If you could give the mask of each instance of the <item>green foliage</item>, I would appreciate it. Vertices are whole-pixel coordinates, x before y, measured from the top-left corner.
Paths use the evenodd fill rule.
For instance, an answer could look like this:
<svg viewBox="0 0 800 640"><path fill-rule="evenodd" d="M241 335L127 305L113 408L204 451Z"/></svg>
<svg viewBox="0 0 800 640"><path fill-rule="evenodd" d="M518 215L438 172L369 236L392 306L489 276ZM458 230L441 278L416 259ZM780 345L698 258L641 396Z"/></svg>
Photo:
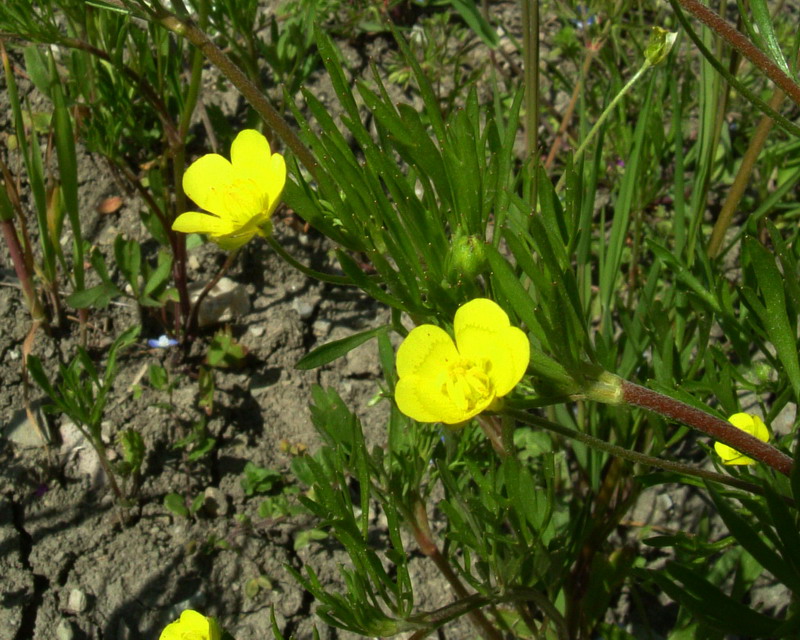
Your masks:
<svg viewBox="0 0 800 640"><path fill-rule="evenodd" d="M418 1L422 16L407 32L387 19L413 6L402 0L287 0L268 19L255 1L190 2L195 25L213 36L198 50L163 27L175 18L175 32L191 38L182 8L174 17L159 3L130 2L114 10L73 0L28 3L12 0L0 7L0 29L31 41L20 52L27 76L48 101L43 112L20 98L12 66L4 59L16 148L26 181L3 175L2 220L21 218L18 182L27 182L38 233L37 273L56 308L60 275L69 274L66 302L77 309L101 309L122 296L188 334L184 238L171 233L171 220L188 206L180 187L205 61L220 46L244 71L254 112L267 113L258 91L280 84L301 141L288 138L286 204L332 243L342 275L316 273L277 249L292 265L336 284L352 284L391 310L391 322L317 347L298 361L298 369L321 368L375 337L383 376L373 403L390 399L397 385L393 337L404 338L412 326L430 322L450 332L456 309L476 296L494 299L531 340L531 364L524 379L496 410L454 430L417 424L386 401L386 429L368 446L360 421L334 389L313 388L312 420L324 444L292 460L293 485L280 472L247 464L240 482L247 497L259 496L258 516L271 521L304 516L292 542L296 550L335 540L351 558L340 566L341 587L333 588L310 568L293 569L324 623L363 635L428 634L465 615L492 637L631 638L608 618L621 592L665 594L680 606L672 628L642 629L651 637L797 637L799 620L794 600L785 609L763 610L753 604L754 585L770 579L799 596L800 565L797 506L800 466L704 469L684 462L712 455L708 440L691 437L689 429L743 410L760 411L769 424L800 398L798 206L791 197L800 179L800 128L765 103L764 65L738 63L748 46L722 47L709 27L692 24L678 3L644 13L630 2L576 8L557 2L542 32L551 40L542 50L541 129L567 141L546 163L520 154L520 117L534 115L510 55L508 69L497 62L514 38L480 3L468 0ZM109 256L83 241L76 169L76 138L115 167L146 202L141 222L162 249L149 255L138 241L120 234ZM137 335L131 329L116 338L102 371L84 348L51 379L33 355L28 370L57 410L78 424L107 463L100 426L118 368L117 353ZM216 333L207 348L206 367L195 366L202 419L185 421L171 399L181 379L159 363L148 368L149 386L170 398L158 405L189 428L175 444L187 467L207 460L218 443L207 427L216 391L213 368L242 368L248 355L229 328ZM710 498L693 531L646 530L644 544L671 558L657 571L634 539L627 516L645 488L680 483ZM740 27L777 70L791 75L800 38L760 0L739 7ZM372 65L369 80L348 69L332 35L363 45L365 34L395 38L388 69ZM446 578L453 599L438 611L419 611L411 579L411 561L431 562ZM145 469L142 435L130 429L117 434L122 457L113 468L134 483ZM759 169L749 177L737 173L761 113L771 114L777 126L757 152ZM632 410L621 380L634 380L662 392L654 414ZM167 493L163 506L180 517L196 516L205 502L192 484L186 494ZM340 112L305 85L315 72L327 74ZM796 444L796 422L774 433L769 451L780 456ZM209 106L202 118L224 142L235 133L220 111ZM735 191L742 191L733 221L708 224ZM247 598L273 586L263 575L244 584ZM212 535L200 549L209 554L230 544ZM682 29L687 39L658 28L648 42L651 22ZM574 119L565 117L562 96L573 96ZM222 64L228 81L239 76Z"/></svg>
<svg viewBox="0 0 800 640"><path fill-rule="evenodd" d="M241 367L246 356L246 350L233 336L229 326L216 332L209 346L206 356L206 362L209 366L219 368L232 368Z"/></svg>
<svg viewBox="0 0 800 640"><path fill-rule="evenodd" d="M202 418L192 424L190 432L184 437L179 439L173 443L172 448L178 450L185 450L187 455L187 461L192 462L200 460L209 454L214 448L216 444L216 439L209 434L205 418Z"/></svg>
<svg viewBox="0 0 800 640"><path fill-rule="evenodd" d="M247 496L268 493L283 480L282 475L275 471L270 469L259 467L251 462L249 462L245 465L244 474L240 481L242 488Z"/></svg>
<svg viewBox="0 0 800 640"><path fill-rule="evenodd" d="M110 347L102 371L97 367L86 350L79 346L75 357L67 364L60 363L58 377L54 380L47 375L40 359L33 355L28 356L27 368L31 376L51 401L44 407L46 411L65 415L74 423L98 454L106 474L119 502L123 503L124 497L116 482L108 458L102 432L103 417L119 368L118 358L121 351L133 344L139 334L139 327L132 327L120 333ZM143 459L143 443L135 432L120 436L125 465L119 469L122 475L129 475L137 472Z"/></svg>

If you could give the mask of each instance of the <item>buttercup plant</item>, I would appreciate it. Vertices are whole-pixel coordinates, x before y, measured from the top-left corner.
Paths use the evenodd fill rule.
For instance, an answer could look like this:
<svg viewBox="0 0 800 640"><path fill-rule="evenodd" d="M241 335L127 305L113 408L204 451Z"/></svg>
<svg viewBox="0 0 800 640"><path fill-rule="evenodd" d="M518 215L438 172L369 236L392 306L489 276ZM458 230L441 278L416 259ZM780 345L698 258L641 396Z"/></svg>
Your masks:
<svg viewBox="0 0 800 640"><path fill-rule="evenodd" d="M265 69L247 54L260 49L252 37L234 45L203 1L167 5L157 0L102 0L123 20L140 19L161 43L191 42L191 80L176 130L167 126L173 179L140 191L159 207L179 265L186 233L203 233L228 253L223 273L247 241L262 235L292 265L331 284L355 286L392 311L388 323L319 346L301 359L301 367L322 366L375 338L383 374L375 399L386 401L386 430L365 436L360 420L333 389L314 388L311 419L325 444L293 462L302 507L319 519L303 542L333 535L351 559L341 564L342 586L323 584L309 565L294 574L317 601L316 614L324 623L371 637L406 633L416 640L459 618L468 619L483 638L631 639L643 627L651 637L795 637L800 618L790 604L800 591L800 541L797 536L800 477L793 434L768 440L766 425L800 397L797 326L800 303L800 240L789 195L800 180L796 139L760 140L768 159L751 191L767 196L758 204L743 190L735 273L716 261L717 249L704 249L709 200L723 190L740 141L724 148L726 105L736 104L739 138L748 135L754 95L760 69L798 99L784 47L762 0L740 17L756 44L693 0L673 0L674 14L661 5L648 15L671 30L638 23L622 37L618 17L640 15L624 0L613 15L597 15L602 37L581 65L569 55L541 60L553 72L538 79L537 7L525 1L526 87L513 94L473 84L451 96L440 95L385 9L396 3L363 2L395 39L416 103L399 105L379 65L370 81L353 78L324 24L306 24L342 110L288 77L283 98L298 126L291 125L260 90ZM207 60L238 89L288 151L286 161L252 128L236 135L229 158L210 153L182 173L185 143ZM539 96L573 92L579 126L562 128L575 153L554 153L547 172L516 149L524 93L530 151L539 150ZM270 220L284 188L287 205L331 242L340 272L315 272L289 257L270 234ZM696 515L696 530L674 520L655 535L630 517L644 490L679 483L710 498L717 510ZM703 48L699 91L688 39L676 37L676 17L691 38L695 35L680 5L711 27L697 46L719 34L753 62L729 96L709 65L721 62ZM666 594L681 607L665 628L613 612L622 592L649 604L653 592ZM436 610L422 610L411 560L429 559L448 586ZM705 433L726 465L748 464L748 469L721 473L684 461L692 442L684 425ZM163 632L206 640L216 633L209 618L188 612ZM757 609L751 589L759 579L785 585L787 606ZM496 36L490 13L467 1L454 3L468 28ZM119 268L135 289L137 252L117 242ZM758 395L765 419L735 414L743 388ZM184 442L202 457L213 444L204 426ZM745 372L762 359L776 374L753 384ZM798 131L771 103L766 111L786 137ZM654 569L644 544L666 550L667 564ZM211 147L234 132L204 123ZM519 86L516 51L509 59L509 86ZM263 508L263 517L292 516L278 504ZM248 73L242 73L219 46L234 53ZM196 336L189 312L182 336ZM215 7L216 14L237 11L233 2ZM239 425L233 410L224 438ZM188 511L183 497L175 494L177 510ZM186 194L203 210L190 212ZM718 225L723 243L730 221Z"/></svg>

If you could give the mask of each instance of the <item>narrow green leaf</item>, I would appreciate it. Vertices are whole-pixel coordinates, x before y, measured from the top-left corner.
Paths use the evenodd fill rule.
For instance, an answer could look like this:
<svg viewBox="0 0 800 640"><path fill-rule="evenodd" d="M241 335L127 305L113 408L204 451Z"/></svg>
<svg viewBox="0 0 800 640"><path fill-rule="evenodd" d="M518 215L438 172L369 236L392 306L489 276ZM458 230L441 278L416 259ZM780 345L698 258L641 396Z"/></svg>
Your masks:
<svg viewBox="0 0 800 640"><path fill-rule="evenodd" d="M79 209L78 192L77 160L72 122L67 106L66 101L53 60L51 60L52 89L51 93L54 104L54 122L56 149L58 159L61 193L73 235L73 272L75 289L79 292L84 289L84 248ZM53 238L54 243L60 242L58 238Z"/></svg>
<svg viewBox="0 0 800 640"><path fill-rule="evenodd" d="M159 251L156 268L150 273L142 291L142 297L150 296L162 287L166 285L170 275L172 264L172 258L170 254L164 251Z"/></svg>
<svg viewBox="0 0 800 640"><path fill-rule="evenodd" d="M481 13L478 8L478 3L474 1L458 0L450 0L450 3L453 7L472 30L478 35L485 45L491 48L497 47L499 41L499 37L492 25L487 22Z"/></svg>
<svg viewBox="0 0 800 640"><path fill-rule="evenodd" d="M28 45L23 50L23 55L25 63L25 70L34 86L44 95L51 97L51 91L52 79L48 69L47 63L38 45Z"/></svg>
<svg viewBox="0 0 800 640"><path fill-rule="evenodd" d="M777 267L774 256L754 238L747 237L744 244L753 266L764 301L764 313L760 314L760 318L775 349L795 392L796 397L800 397L800 362L797 349L796 330L792 328L787 312L783 278Z"/></svg>
<svg viewBox="0 0 800 640"><path fill-rule="evenodd" d="M765 0L750 0L750 6L755 22L758 27L758 34L767 53L772 59L781 69L786 75L791 75L791 71L781 49L773 27L773 19L768 6Z"/></svg>
<svg viewBox="0 0 800 640"><path fill-rule="evenodd" d="M333 361L345 355L357 347L374 337L385 333L391 325L383 325L376 328L357 333L342 339L332 341L322 345L313 350L302 358L296 363L295 368L303 370L314 369Z"/></svg>
<svg viewBox="0 0 800 640"><path fill-rule="evenodd" d="M731 533L742 546L746 550L766 569L795 593L800 595L800 575L796 574L792 570L775 550L766 544L765 539L747 520L736 512L727 500L721 496L709 485L708 490L718 509L720 515ZM769 526L768 523L761 523L761 526Z"/></svg>
<svg viewBox="0 0 800 640"><path fill-rule="evenodd" d="M691 569L673 562L668 565L665 572L649 571L645 573L652 579L674 600L687 607L691 612L702 620L708 621L721 631L747 637L769 637L779 625L778 621L755 611L725 594L717 587ZM679 580L682 586L678 584L672 580Z"/></svg>

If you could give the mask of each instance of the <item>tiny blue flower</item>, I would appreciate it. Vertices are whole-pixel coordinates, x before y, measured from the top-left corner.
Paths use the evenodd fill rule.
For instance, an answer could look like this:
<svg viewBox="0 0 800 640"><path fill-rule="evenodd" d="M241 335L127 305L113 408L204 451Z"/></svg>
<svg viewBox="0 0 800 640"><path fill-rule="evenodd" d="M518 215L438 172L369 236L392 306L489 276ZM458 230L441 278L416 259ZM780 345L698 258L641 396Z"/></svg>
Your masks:
<svg viewBox="0 0 800 640"><path fill-rule="evenodd" d="M584 30L598 23L599 22L597 16L590 13L590 9L586 5L579 4L576 8L576 12L578 16L578 19L572 21L573 25L579 30Z"/></svg>
<svg viewBox="0 0 800 640"><path fill-rule="evenodd" d="M162 335L157 339L148 339L148 345L152 348L168 348L177 345L178 341L166 335Z"/></svg>

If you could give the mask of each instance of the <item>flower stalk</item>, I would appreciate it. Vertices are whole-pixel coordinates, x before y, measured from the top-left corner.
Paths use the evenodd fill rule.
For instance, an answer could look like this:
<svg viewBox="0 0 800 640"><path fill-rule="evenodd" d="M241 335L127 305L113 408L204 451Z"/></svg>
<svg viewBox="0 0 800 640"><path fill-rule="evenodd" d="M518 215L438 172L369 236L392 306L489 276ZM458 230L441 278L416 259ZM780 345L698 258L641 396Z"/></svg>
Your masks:
<svg viewBox="0 0 800 640"><path fill-rule="evenodd" d="M692 427L771 467L777 471L787 476L791 475L794 460L774 447L743 431L727 421L716 417L665 395L627 381L622 381L623 403L644 408Z"/></svg>

